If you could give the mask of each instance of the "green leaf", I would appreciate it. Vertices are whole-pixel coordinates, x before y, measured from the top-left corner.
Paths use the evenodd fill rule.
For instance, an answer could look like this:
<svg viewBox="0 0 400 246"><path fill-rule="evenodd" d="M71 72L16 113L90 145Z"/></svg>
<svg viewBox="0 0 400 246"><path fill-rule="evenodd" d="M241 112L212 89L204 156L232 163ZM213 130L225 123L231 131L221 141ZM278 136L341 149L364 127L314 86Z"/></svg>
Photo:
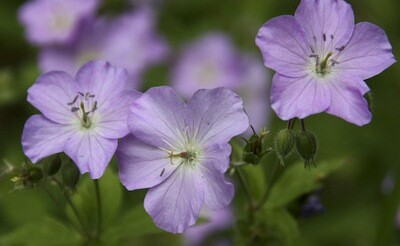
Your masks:
<svg viewBox="0 0 400 246"><path fill-rule="evenodd" d="M122 200L122 189L117 175L109 168L99 180L99 184L101 200L101 204L103 224L103 228L105 228L111 224L116 218L119 211ZM72 200L75 205L84 224L90 230L94 230L96 221L97 212L94 182L87 177L78 184L77 191L72 197ZM79 226L78 220L72 209L68 204L67 209L67 213L77 226Z"/></svg>
<svg viewBox="0 0 400 246"><path fill-rule="evenodd" d="M279 238L282 242L286 243L283 245L291 245L300 235L300 233L297 221L293 217L286 209L278 208L280 209L268 210L264 210L263 213L265 220L270 231L275 234L275 237Z"/></svg>
<svg viewBox="0 0 400 246"><path fill-rule="evenodd" d="M287 168L279 179L272 188L268 199L264 206L265 209L271 209L281 207L286 205L294 200L300 196L304 194L309 193L317 189L321 186L321 181L330 173L334 171L344 164L344 160L336 160L338 161L322 162L318 164L317 168L310 170L305 169L302 163L296 163Z"/></svg>
<svg viewBox="0 0 400 246"><path fill-rule="evenodd" d="M103 241L109 244L119 242L122 240L125 240L129 238L135 238L139 237L163 232L161 229L157 228L153 222L150 217L145 211L142 205L138 205L122 214L118 220L104 232Z"/></svg>
<svg viewBox="0 0 400 246"><path fill-rule="evenodd" d="M14 230L8 234L4 235L0 238L0 245L25 245L29 246L54 245L78 245L81 243L79 235L74 229L69 227L65 225L61 222L53 218L47 217L43 219L44 220L28 224Z"/></svg>

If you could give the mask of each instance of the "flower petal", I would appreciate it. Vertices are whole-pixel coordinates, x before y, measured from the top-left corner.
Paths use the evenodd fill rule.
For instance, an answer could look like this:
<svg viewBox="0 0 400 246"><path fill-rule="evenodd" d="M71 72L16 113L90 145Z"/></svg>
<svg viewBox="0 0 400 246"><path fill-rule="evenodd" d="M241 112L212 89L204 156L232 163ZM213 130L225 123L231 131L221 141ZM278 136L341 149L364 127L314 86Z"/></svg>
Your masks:
<svg viewBox="0 0 400 246"><path fill-rule="evenodd" d="M353 35L342 54L338 59L339 64L338 64L337 68L344 72L358 76L363 79L367 79L380 73L394 63L395 59L392 52L392 48L386 35L384 30L374 24L366 22L356 24Z"/></svg>
<svg viewBox="0 0 400 246"><path fill-rule="evenodd" d="M343 0L302 0L295 13L295 17L296 19L303 29L310 45L311 43L317 53L326 53L328 48L340 47L347 44L353 32L355 23L354 14L350 4Z"/></svg>
<svg viewBox="0 0 400 246"><path fill-rule="evenodd" d="M344 119L349 122L360 126L364 125L370 122L372 118L372 115L368 107L368 103L364 97L362 92L365 88L360 89L359 85L364 83L360 78L347 76L342 75L342 76L334 78L330 84L329 89L330 87L331 101L330 106L326 112Z"/></svg>
<svg viewBox="0 0 400 246"><path fill-rule="evenodd" d="M306 76L298 78L293 78L284 76L277 73L273 79L271 91L271 106L277 114L282 120L288 120L297 117L302 119L310 115L325 111L329 106L331 100L330 97L330 93L326 81L310 76Z"/></svg>
<svg viewBox="0 0 400 246"><path fill-rule="evenodd" d="M33 163L35 163L43 158L63 151L64 144L73 133L76 128L66 125L61 125L49 120L42 115L34 115L29 118L25 124L22 136L22 145L25 155L29 157Z"/></svg>
<svg viewBox="0 0 400 246"><path fill-rule="evenodd" d="M127 90L122 92L119 97L118 97L113 100L109 100L106 102L104 104L103 110L99 111L97 116L99 117L98 125L96 128L96 132L101 136L107 138L112 138L116 139L121 138L125 136L129 133L128 124L127 125L128 120L129 110L135 100L139 98L143 94L139 92ZM105 106L109 104L111 106Z"/></svg>
<svg viewBox="0 0 400 246"><path fill-rule="evenodd" d="M265 66L287 76L299 77L305 75L307 72L307 66L309 62L309 56L311 52L304 33L299 24L293 16L282 16L271 19L260 28L256 38L256 43L262 53Z"/></svg>
<svg viewBox="0 0 400 246"><path fill-rule="evenodd" d="M219 210L227 206L232 201L234 194L234 187L232 183L226 181L224 177L224 173L227 169L229 165L229 158L231 151L231 146L228 144L219 145L217 144L206 149L204 155L207 157L203 163L199 167L203 175L204 201L207 207L213 210Z"/></svg>
<svg viewBox="0 0 400 246"><path fill-rule="evenodd" d="M146 211L152 217L155 224L161 228L172 233L181 233L196 222L202 206L204 196L203 192L202 181L200 173L194 169L180 164L180 167L164 182L150 189L145 197L144 206Z"/></svg>
<svg viewBox="0 0 400 246"><path fill-rule="evenodd" d="M80 89L82 93L89 93L95 96L94 99L98 104L98 111L106 110L110 105L105 103L112 101L111 99L119 97L121 92L127 89L127 85L128 75L126 69L117 68L112 66L107 61L92 61L87 63L80 68L76 76L76 79L79 85ZM118 105L114 105L115 108Z"/></svg>
<svg viewBox="0 0 400 246"><path fill-rule="evenodd" d="M83 132L81 131L74 134L65 145L64 152L75 162L79 169L82 174L88 172L89 172L91 178L96 179L100 178L103 174L117 148L117 140L104 138L99 136L91 131L87 131Z"/></svg>
<svg viewBox="0 0 400 246"><path fill-rule="evenodd" d="M221 87L215 89L205 90L203 89L196 92L188 103L188 107L193 113L190 119L192 121L189 125L199 144L207 142L208 145L215 143L226 143L233 137L243 133L249 126L249 120L243 109L243 103L241 99L238 95L227 89Z"/></svg>
<svg viewBox="0 0 400 246"><path fill-rule="evenodd" d="M171 87L163 86L159 87L153 87L143 94L143 96L136 100L131 108L131 112L128 119L128 125L132 134L144 141L155 146L169 149L180 141L181 137L181 132L185 132L186 128L185 115L187 111L186 106L181 97L179 97Z"/></svg>
<svg viewBox="0 0 400 246"><path fill-rule="evenodd" d="M173 172L177 166L171 165L171 162L166 152L156 147L147 144L132 135L129 135L120 141L117 152L117 156L119 169L119 176L122 183L128 190L133 190L138 189L149 188L159 184L169 177Z"/></svg>
<svg viewBox="0 0 400 246"><path fill-rule="evenodd" d="M77 119L75 115L71 111L71 107L67 104L73 100L77 93L77 86L75 82L67 73L59 71L54 71L52 72L46 73L40 76L36 81L28 90L28 96L27 100L45 116L51 120L61 124L68 124Z"/></svg>

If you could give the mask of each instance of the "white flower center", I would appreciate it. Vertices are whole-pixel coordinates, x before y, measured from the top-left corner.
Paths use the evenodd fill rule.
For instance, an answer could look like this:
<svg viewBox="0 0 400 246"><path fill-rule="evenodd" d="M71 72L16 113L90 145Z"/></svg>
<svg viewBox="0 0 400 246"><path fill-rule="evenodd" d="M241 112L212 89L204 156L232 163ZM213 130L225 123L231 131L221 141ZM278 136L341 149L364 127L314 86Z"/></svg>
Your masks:
<svg viewBox="0 0 400 246"><path fill-rule="evenodd" d="M339 64L338 59L340 55L345 48L345 46L338 47L340 48L335 47L334 40L335 39L334 35L329 35L329 43L327 35L323 33L321 42L317 42L317 38L313 35L313 43L310 47L311 53L309 56L311 59L311 63L310 68L314 74L320 77L325 77L331 73L332 69L335 65Z"/></svg>
<svg viewBox="0 0 400 246"><path fill-rule="evenodd" d="M75 114L79 119L81 123L81 126L88 129L92 127L92 120L91 120L95 112L98 108L97 107L97 101L94 100L95 96L89 92L83 93L82 92L78 92L78 94L74 97L72 101L67 103L67 105L71 107L71 112Z"/></svg>

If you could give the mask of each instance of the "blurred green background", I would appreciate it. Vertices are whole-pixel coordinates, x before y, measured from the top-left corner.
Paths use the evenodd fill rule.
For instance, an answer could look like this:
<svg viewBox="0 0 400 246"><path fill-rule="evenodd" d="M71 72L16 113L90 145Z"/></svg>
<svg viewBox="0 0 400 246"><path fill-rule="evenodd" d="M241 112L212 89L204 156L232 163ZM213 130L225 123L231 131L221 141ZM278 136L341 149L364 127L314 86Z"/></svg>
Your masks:
<svg viewBox="0 0 400 246"><path fill-rule="evenodd" d="M400 201L400 181L400 79L400 71L397 63L381 74L367 81L373 93L373 120L368 126L357 127L335 117L326 115L316 115L307 119L308 129L315 133L319 143L317 160L345 158L349 160L344 166L326 181L321 198L326 208L326 213L313 218L300 220L301 237L297 241L297 245L400 245L400 228L396 228L395 217ZM294 0L164 0L159 8L158 30L165 36L172 47L172 53L182 45L209 31L223 31L230 35L241 50L259 53L254 41L257 32L263 23L276 15L293 14L299 2ZM4 166L3 159L20 166L24 159L21 148L20 139L25 120L37 111L26 102L26 91L39 74L36 63L37 59L37 49L27 43L23 34L23 29L17 20L17 10L24 1L18 0L1 0L0 5L0 167ZM9 192L13 187L9 179L3 178L0 182L0 238L27 223L42 221L45 215L61 216L42 190L36 190ZM400 37L400 0L370 0L356 1L347 1L352 4L357 22L370 21L385 29L392 45L395 57L399 57ZM164 64L151 69L146 75L144 88L155 85L168 84L169 64ZM114 14L127 10L130 5L127 1L117 0L105 0L101 9L101 14ZM124 202L122 206L127 209L132 206L142 204L144 192L128 192L124 191L122 195ZM394 177L394 188L387 194L382 194L382 182L389 173ZM272 115L268 128L274 133L286 124ZM169 237L169 245L180 242L179 236L172 236L162 232L160 237ZM150 242L158 238L143 239L143 242Z"/></svg>

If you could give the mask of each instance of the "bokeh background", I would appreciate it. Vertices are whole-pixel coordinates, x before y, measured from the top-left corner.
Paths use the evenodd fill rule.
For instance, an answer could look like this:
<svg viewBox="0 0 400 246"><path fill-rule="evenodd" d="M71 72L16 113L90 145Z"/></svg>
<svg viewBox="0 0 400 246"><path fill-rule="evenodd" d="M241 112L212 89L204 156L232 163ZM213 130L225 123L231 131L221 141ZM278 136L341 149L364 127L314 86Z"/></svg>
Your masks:
<svg viewBox="0 0 400 246"><path fill-rule="evenodd" d="M319 196L325 208L325 212L310 218L299 218L301 236L296 241L296 245L400 245L400 211L397 216L400 202L400 70L397 63L381 74L367 81L372 91L373 121L364 127L357 127L335 117L323 114L307 118L307 128L316 134L319 145L316 161L335 159L347 159L346 163L325 181ZM138 81L137 88L143 91L152 86L171 84L174 70L186 48L210 33L219 33L225 35L236 52L249 55L258 65L262 64L261 55L254 43L255 36L261 25L269 19L279 15L294 13L299 1L295 0L149 0L138 1L118 0L103 0L97 12L97 16L115 18L123 14L146 7L153 11L154 31L165 41L165 56L156 62L147 64L141 73L133 79ZM26 102L27 90L41 72L39 65L39 57L43 47L31 44L24 33L24 28L18 20L18 10L25 1L19 0L1 0L0 8L0 170L7 170L3 160L14 165L21 165L24 160L20 139L24 123L29 116L38 112ZM45 217L61 217L60 213L41 189L13 191L13 184L7 175L2 175L0 179L0 239L19 230L22 226L43 221ZM353 7L357 22L368 21L375 23L385 30L392 44L395 57L399 57L400 37L400 2L396 0L365 0L361 1L349 0ZM272 72L265 70L256 81L265 84L263 101L259 107L262 117L272 135L285 126L269 109L267 93ZM169 234L159 231L156 236L131 237L125 240L126 245L143 245L152 243L174 245L188 242L182 236ZM121 211L127 211L134 206L142 206L144 191L128 192L121 188ZM235 89L242 91L251 86L245 80ZM29 233L22 234L26 238L26 242L18 245L29 245ZM225 237L232 238L232 230L226 230ZM143 209L139 209L138 216L147 216ZM112 162L111 168L116 170L116 163ZM246 98L252 98L252 93L247 93ZM135 35L135 27L130 34Z"/></svg>

